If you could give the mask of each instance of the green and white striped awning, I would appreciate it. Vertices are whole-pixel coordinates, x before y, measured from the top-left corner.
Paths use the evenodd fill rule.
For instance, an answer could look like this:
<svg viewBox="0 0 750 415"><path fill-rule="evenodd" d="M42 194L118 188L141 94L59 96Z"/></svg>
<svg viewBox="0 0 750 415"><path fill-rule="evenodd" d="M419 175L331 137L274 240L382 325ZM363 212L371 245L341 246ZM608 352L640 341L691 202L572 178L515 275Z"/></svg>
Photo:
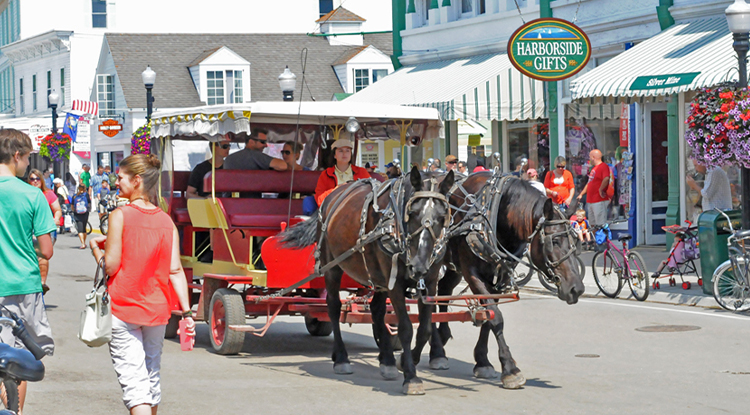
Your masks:
<svg viewBox="0 0 750 415"><path fill-rule="evenodd" d="M732 34L729 32L725 16L699 20L677 24L624 52L600 66L581 76L571 83L572 98L583 103L601 102L601 98L609 99L613 98L625 103L655 100L659 97L703 88L738 79L738 66L737 57L732 46Z"/></svg>
<svg viewBox="0 0 750 415"><path fill-rule="evenodd" d="M519 120L547 118L546 105L546 91L544 83L524 76L513 67L506 54L496 54L480 55L458 59L440 61L404 67L346 99L346 102L362 102L430 107L437 108L444 120L470 119L475 120Z"/></svg>

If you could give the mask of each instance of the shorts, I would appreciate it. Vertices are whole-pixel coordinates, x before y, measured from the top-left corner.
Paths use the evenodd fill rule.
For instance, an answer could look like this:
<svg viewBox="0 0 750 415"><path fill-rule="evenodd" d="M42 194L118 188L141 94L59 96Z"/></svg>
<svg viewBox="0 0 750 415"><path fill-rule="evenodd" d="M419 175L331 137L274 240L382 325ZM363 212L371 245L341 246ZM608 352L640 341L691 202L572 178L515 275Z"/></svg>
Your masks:
<svg viewBox="0 0 750 415"><path fill-rule="evenodd" d="M76 229L78 233L86 233L86 226L88 222L88 218L89 214L87 211L87 213L79 214L74 214Z"/></svg>
<svg viewBox="0 0 750 415"><path fill-rule="evenodd" d="M112 315L112 339L109 344L110 353L115 371L123 392L123 401L128 410L138 405L147 404L153 406L158 405L161 399L160 376L160 367L162 350L166 325L154 326L143 326L125 322Z"/></svg>
<svg viewBox="0 0 750 415"><path fill-rule="evenodd" d="M591 226L598 225L603 225L607 223L607 219L608 207L610 203L610 200L604 200L604 201L593 203L588 203L588 219Z"/></svg>
<svg viewBox="0 0 750 415"><path fill-rule="evenodd" d="M54 351L54 343L44 304L42 292L37 293L0 297L0 303L9 309L23 319L25 326L31 337L48 355L53 355ZM6 344L13 345L15 348L26 349L20 339L15 338L10 328L3 325L0 334L0 341ZM6 318L7 314L3 313Z"/></svg>

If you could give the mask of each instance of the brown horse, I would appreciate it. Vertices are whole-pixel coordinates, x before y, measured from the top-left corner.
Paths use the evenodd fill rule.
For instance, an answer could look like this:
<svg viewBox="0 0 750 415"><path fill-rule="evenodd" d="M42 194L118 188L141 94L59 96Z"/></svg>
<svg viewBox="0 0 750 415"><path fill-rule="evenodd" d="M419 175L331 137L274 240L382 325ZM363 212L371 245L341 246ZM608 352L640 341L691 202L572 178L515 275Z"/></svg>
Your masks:
<svg viewBox="0 0 750 415"><path fill-rule="evenodd" d="M584 290L575 256L575 241L569 238L570 225L560 212L555 209L551 200L543 196L526 181L509 176L502 185L496 175L493 183L499 193L500 200L496 206L495 243L513 256L522 257L528 243L532 265L558 284L558 297L569 304L575 304ZM465 233L450 236L448 244L449 250L445 257L446 273L439 285L439 295L450 295L463 276L474 294L492 294L505 291L513 287L511 276L514 259L507 255L501 262L481 258L472 249L469 243L476 244L476 239L472 239ZM525 384L525 379L512 356L503 334L504 322L502 314L496 305L488 305L496 317L481 326L479 339L474 350L475 361L474 375L479 378L493 378L497 375L487 356L488 352L487 343L490 331L494 332L499 348L499 357L502 367L501 379L504 388L513 389L519 388ZM449 199L452 206L465 208L457 210L453 218L454 227L460 227L467 214L467 199L481 201L479 196L493 176L493 172L483 172L470 175L461 185L463 190L456 188L451 194ZM432 328L435 335L430 340L430 366L434 369L448 369L448 363L443 346L452 337L448 323L441 323L440 328ZM423 346L418 340L413 353L420 354Z"/></svg>
<svg viewBox="0 0 750 415"><path fill-rule="evenodd" d="M404 349L400 364L404 372L403 392L407 394L425 394L422 382L418 377L410 348L414 329L408 315L405 296L407 289L413 288L432 296L437 291L438 275L444 253L444 233L449 222L450 212L446 197L453 183L453 174L447 175L437 189L426 188L416 167L406 176L386 182L391 190L380 193L370 182L362 181L340 186L325 199L316 216L291 228L282 234L282 241L287 247L300 248L318 243L318 267L325 268L328 314L333 325L334 343L332 358L335 374L352 374L352 369L341 335L339 324L341 312L340 288L343 272L359 283L374 290L371 306L375 339L390 339L385 323L386 301L389 297L398 319L398 335ZM381 375L388 380L398 377L392 343L380 340L378 344ZM425 343L431 336L432 307L420 302L417 340ZM363 245L362 241L382 231L382 237ZM342 260L353 248L355 253ZM375 198L375 203L367 204Z"/></svg>

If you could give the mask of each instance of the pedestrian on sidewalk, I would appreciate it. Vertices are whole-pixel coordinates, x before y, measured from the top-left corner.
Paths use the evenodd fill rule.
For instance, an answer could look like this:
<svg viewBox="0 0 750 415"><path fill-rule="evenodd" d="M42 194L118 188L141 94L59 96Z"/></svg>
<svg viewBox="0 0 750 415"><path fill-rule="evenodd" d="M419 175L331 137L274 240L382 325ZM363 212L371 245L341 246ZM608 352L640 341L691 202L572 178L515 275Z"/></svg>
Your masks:
<svg viewBox="0 0 750 415"><path fill-rule="evenodd" d="M73 199L73 209L76 228L81 245L78 249L86 249L86 236L87 238L86 228L88 223L88 219L92 204L89 194L86 190L85 186L82 184L78 186L77 192Z"/></svg>
<svg viewBox="0 0 750 415"><path fill-rule="evenodd" d="M706 176L703 186L698 185L691 175L686 175L686 184L695 191L700 192L702 199L702 207L703 211L713 210L715 208L722 210L732 209L732 201L731 188L728 176L721 166L713 166L709 168L694 161L695 171Z"/></svg>
<svg viewBox="0 0 750 415"><path fill-rule="evenodd" d="M599 150L595 149L590 151L589 156L590 163L593 167L589 173L588 178L588 183L581 193L576 197L580 201L585 194L587 196L588 218L592 226L607 224L607 214L609 203L611 198L608 194L611 173L608 165L602 161L602 154Z"/></svg>
<svg viewBox="0 0 750 415"><path fill-rule="evenodd" d="M97 262L103 257L105 261L105 271L110 276L108 287L112 313L112 339L109 346L114 368L123 391L123 401L131 414L144 415L156 414L161 398L160 375L161 356L166 325L171 315L170 284L177 296L187 324L187 335L195 336L195 326L189 304L186 278L180 260L178 232L170 217L151 201L149 195L154 193L160 173L161 164L154 155L130 155L121 162L118 179L121 195L129 199L130 204L117 209L110 214L108 235L92 239L89 243Z"/></svg>
<svg viewBox="0 0 750 415"><path fill-rule="evenodd" d="M43 194L49 206L51 214L56 225L59 225L60 221L62 218L62 210L58 199L54 192L46 187L46 183L43 178L43 173L36 169L32 169L28 178L28 183L42 191ZM49 267L49 261L37 251L43 292L45 295L49 289L47 282L47 278ZM50 234L51 236L53 245L55 244L57 237L57 229Z"/></svg>
<svg viewBox="0 0 750 415"><path fill-rule="evenodd" d="M29 157L33 147L31 139L25 134L15 129L0 129L0 201L0 246L2 250L0 257L0 304L12 311L25 321L26 328L35 342L39 344L48 355L52 355L54 351L54 343L43 301L40 271L32 236L37 238L40 255L48 261L53 255L53 246L51 234L56 228L49 206L41 192L18 179L24 175L29 164ZM0 330L0 341L16 348L25 348L22 342L14 337L10 329ZM19 386L19 410L23 412L28 382L22 382Z"/></svg>

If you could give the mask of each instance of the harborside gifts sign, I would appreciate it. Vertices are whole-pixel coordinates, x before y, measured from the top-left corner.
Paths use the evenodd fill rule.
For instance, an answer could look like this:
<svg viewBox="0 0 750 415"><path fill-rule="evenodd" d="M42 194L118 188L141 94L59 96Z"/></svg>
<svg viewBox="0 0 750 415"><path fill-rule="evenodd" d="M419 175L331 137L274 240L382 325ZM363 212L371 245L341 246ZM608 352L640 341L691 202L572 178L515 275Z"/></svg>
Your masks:
<svg viewBox="0 0 750 415"><path fill-rule="evenodd" d="M509 59L516 69L528 77L542 81L556 81L568 78L576 74L585 67L591 57L591 44L585 33L575 25L565 20L553 18L543 18L528 22L515 31L511 37L507 47Z"/></svg>

